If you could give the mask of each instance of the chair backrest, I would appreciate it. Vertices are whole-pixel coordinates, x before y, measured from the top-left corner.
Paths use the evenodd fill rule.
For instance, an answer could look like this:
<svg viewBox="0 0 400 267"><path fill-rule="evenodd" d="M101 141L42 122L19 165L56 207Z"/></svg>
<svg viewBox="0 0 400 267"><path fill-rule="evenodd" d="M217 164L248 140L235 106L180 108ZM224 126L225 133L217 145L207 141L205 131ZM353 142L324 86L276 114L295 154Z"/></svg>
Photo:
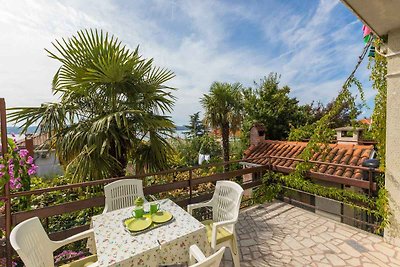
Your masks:
<svg viewBox="0 0 400 267"><path fill-rule="evenodd" d="M12 246L16 251L24 263L26 267L54 267L53 252L54 246L52 241L48 237L40 221L37 217L34 217L18 224L12 231L10 235L10 242Z"/></svg>
<svg viewBox="0 0 400 267"><path fill-rule="evenodd" d="M192 267L219 267L225 250L225 247L222 247L216 252L210 256L206 258L200 262L195 263L197 264L191 265L189 266Z"/></svg>
<svg viewBox="0 0 400 267"><path fill-rule="evenodd" d="M239 214L241 199L243 194L243 190L241 186L235 182L229 181L218 181L216 185L215 191L212 199L213 203L213 221L217 222L222 221L237 219ZM231 226L226 226L229 230L233 231L233 225Z"/></svg>
<svg viewBox="0 0 400 267"><path fill-rule="evenodd" d="M112 211L132 206L134 205L134 202L137 197L142 197L144 200L143 185L142 180L136 179L122 179L124 180L119 180L106 185L104 188L105 196L105 207L103 213Z"/></svg>

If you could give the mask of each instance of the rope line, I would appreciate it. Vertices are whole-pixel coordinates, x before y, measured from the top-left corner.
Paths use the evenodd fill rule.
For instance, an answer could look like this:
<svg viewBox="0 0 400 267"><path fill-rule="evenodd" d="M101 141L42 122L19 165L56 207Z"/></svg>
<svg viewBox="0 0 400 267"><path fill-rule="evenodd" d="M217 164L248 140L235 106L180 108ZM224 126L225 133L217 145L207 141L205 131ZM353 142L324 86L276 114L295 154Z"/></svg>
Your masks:
<svg viewBox="0 0 400 267"><path fill-rule="evenodd" d="M346 80L343 86L343 88L346 88L349 83L350 83L354 76L357 70L364 59L374 39L374 37L372 37L364 47L360 56L359 57L358 61L353 70Z"/></svg>

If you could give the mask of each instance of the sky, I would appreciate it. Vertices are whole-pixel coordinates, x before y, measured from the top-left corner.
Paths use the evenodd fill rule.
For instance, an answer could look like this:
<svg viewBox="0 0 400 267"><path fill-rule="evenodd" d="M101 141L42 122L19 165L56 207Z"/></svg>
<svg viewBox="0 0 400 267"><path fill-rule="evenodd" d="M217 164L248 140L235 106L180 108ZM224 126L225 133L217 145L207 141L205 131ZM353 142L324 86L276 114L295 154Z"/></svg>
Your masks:
<svg viewBox="0 0 400 267"><path fill-rule="evenodd" d="M6 97L7 107L26 106L37 106L41 103L57 101L57 97L52 94L51 81L59 66L58 62L48 57L44 48L52 50L52 41L74 35L78 30L90 28L102 29L117 36L122 42L132 49L139 45L141 54L146 58L154 58L155 65L172 70L177 76L166 84L178 89L173 93L177 98L172 117L177 125L187 124L190 115L202 109L200 99L214 81L229 82L239 82L246 86L251 86L272 71L281 74L281 85L287 85L292 89L291 96L299 99L302 104L318 101L326 103L334 98L356 63L363 46L361 23L339 1L329 0L286 0L220 1L198 0L187 1L163 0L71 0L67 1L47 0L0 0L0 97ZM368 80L369 72L365 62L355 76L363 82L369 107L361 116L369 116L372 110L374 93Z"/></svg>

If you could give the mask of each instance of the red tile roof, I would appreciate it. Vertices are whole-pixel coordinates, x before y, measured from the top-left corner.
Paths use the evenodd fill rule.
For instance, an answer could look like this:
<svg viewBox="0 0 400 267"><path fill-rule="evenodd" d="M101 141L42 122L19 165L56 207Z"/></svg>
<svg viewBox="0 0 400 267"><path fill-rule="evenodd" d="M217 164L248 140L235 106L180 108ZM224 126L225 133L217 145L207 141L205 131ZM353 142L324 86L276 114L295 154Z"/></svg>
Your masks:
<svg viewBox="0 0 400 267"><path fill-rule="evenodd" d="M372 124L372 119L370 118L364 118L358 121L363 124L370 125Z"/></svg>
<svg viewBox="0 0 400 267"><path fill-rule="evenodd" d="M344 144L329 144L328 150L324 153L316 153L311 160L338 164L340 166L334 166L323 164L315 164L315 165L311 172L321 174L339 176L346 178L362 179L362 171L358 169L349 168L344 165L358 166L362 166L362 162L370 157L374 149L373 145ZM266 157L260 159L250 160L251 163L263 165L271 163L273 167L278 167L286 169L294 169L298 161L287 159L268 158L268 156L273 156L291 158L297 158L307 145L307 142L298 142L282 141L264 140L256 146L251 146L244 152L245 158L253 158Z"/></svg>

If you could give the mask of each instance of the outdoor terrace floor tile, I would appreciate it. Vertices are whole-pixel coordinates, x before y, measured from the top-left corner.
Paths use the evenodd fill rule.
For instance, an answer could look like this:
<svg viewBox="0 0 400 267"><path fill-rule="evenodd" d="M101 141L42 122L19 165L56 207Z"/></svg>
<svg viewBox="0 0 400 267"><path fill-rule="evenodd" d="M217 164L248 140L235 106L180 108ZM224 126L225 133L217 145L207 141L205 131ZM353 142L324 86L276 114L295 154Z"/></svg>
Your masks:
<svg viewBox="0 0 400 267"><path fill-rule="evenodd" d="M241 266L371 266L400 266L400 249L384 242L382 237L367 232L332 220L283 202L275 202L255 206L242 211L239 217L239 221L236 227L241 255ZM233 266L229 250L224 256L222 267Z"/></svg>

